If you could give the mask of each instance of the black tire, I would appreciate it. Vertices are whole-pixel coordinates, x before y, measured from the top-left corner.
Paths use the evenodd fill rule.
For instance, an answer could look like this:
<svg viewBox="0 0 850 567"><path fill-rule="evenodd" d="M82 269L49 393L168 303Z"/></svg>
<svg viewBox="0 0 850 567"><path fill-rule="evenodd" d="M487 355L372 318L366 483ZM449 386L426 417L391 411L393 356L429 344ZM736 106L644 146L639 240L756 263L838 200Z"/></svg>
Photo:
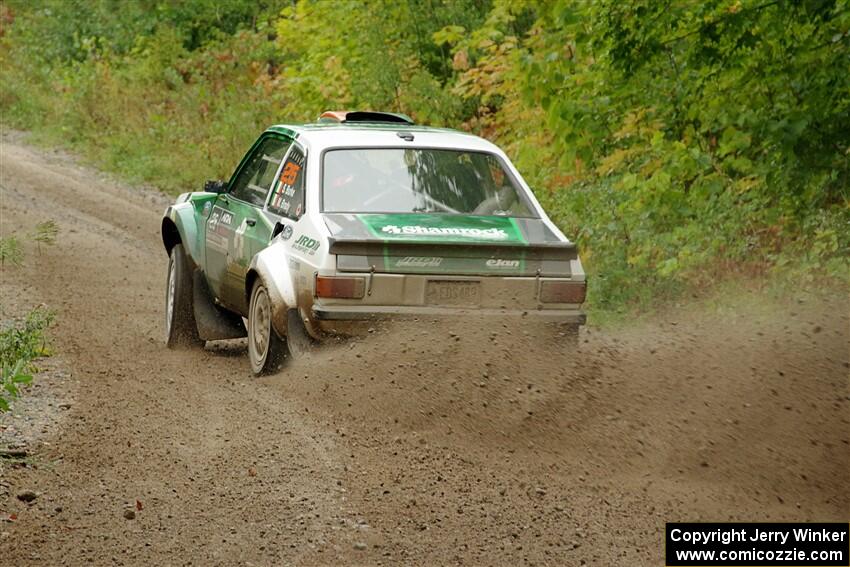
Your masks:
<svg viewBox="0 0 850 567"><path fill-rule="evenodd" d="M286 344L289 357L294 360L300 359L304 357L316 347L316 340L309 334L302 319L297 309L289 309L287 315L287 337Z"/></svg>
<svg viewBox="0 0 850 567"><path fill-rule="evenodd" d="M199 337L193 309L193 291L191 270L182 245L178 243L170 250L166 288L165 322L166 326L166 344L169 348L188 347L201 347L206 343Z"/></svg>
<svg viewBox="0 0 850 567"><path fill-rule="evenodd" d="M286 351L285 341L277 335L272 324L272 304L268 291L262 280L258 278L254 283L250 297L248 319L248 344L249 356L252 372L258 376L276 372L280 367Z"/></svg>

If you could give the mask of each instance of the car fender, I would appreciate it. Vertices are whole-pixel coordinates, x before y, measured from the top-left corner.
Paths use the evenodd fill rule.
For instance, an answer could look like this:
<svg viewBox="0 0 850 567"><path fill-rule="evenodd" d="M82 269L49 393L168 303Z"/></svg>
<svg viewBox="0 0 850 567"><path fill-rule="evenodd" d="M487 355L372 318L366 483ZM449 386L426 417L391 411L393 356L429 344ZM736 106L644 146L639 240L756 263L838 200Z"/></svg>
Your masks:
<svg viewBox="0 0 850 567"><path fill-rule="evenodd" d="M212 204L216 197L214 193L186 193L179 196L175 204L169 206L164 213L161 231L164 246L168 252L177 242L182 243L189 260L196 267L204 267L204 249L202 239L203 233L198 226L199 219L205 218L203 212L209 209L206 203Z"/></svg>
<svg viewBox="0 0 850 567"><path fill-rule="evenodd" d="M297 301L292 273L289 261L289 255L283 240L277 238L266 248L253 257L249 267L246 279L246 295L248 295L249 303L254 280L258 277L262 279L267 288L272 304L272 324L279 335L283 337L286 335L287 323L287 310L291 308L297 308Z"/></svg>

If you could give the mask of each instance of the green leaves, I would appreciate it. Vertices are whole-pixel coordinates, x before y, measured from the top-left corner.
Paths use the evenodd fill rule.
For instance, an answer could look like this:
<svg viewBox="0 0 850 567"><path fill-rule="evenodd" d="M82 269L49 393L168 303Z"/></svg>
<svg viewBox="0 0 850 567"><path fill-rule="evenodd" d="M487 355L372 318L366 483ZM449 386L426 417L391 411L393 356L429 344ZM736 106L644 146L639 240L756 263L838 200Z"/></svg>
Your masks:
<svg viewBox="0 0 850 567"><path fill-rule="evenodd" d="M724 130L720 137L719 144L717 151L717 155L721 157L727 156L731 154L736 154L750 147L751 143L751 136L731 126L727 126Z"/></svg>
<svg viewBox="0 0 850 567"><path fill-rule="evenodd" d="M582 5L556 3L540 10L533 39L525 41L526 99L547 109L548 127L556 133L552 147L571 182L554 186L564 196L550 203L568 234L576 234L584 248L593 250L586 263L592 274L606 274L602 286L614 301L641 300L638 291L630 299L622 294L637 279L661 292L672 281L684 286L703 281L722 257L727 266L766 261L779 263L781 254L806 255L837 276L831 259L850 252L850 231L831 232L823 226L850 222L850 160L846 159L850 131L833 127L850 119L850 74L845 72L850 43L832 39L850 28L849 2L787 3L715 0L708 2L605 2ZM552 57L557 45L568 45L571 57ZM618 197L616 207L611 208L611 189ZM822 220L817 223L807 221L813 214Z"/></svg>
<svg viewBox="0 0 850 567"><path fill-rule="evenodd" d="M21 249L20 242L14 235L0 238L0 267L6 267L7 265L18 266L22 264L24 256L23 250Z"/></svg>
<svg viewBox="0 0 850 567"><path fill-rule="evenodd" d="M24 368L28 365L28 361L24 359L19 359L14 367L0 369L0 383L8 398L16 398L19 394L18 385L31 382L34 376L24 373ZM4 399L4 394L0 391L0 397L3 401L3 406L8 410L8 405Z"/></svg>
<svg viewBox="0 0 850 567"><path fill-rule="evenodd" d="M45 334L46 330L54 320L55 314L51 311L39 307L34 309L21 321L16 325L0 330L0 411L9 411L9 401L19 395L19 385L29 383L33 380L32 369L32 361L48 354L47 341Z"/></svg>
<svg viewBox="0 0 850 567"><path fill-rule="evenodd" d="M449 45L454 45L461 41L466 35L466 30L463 26L455 25L450 25L434 32L431 36L435 44L440 45L448 44Z"/></svg>

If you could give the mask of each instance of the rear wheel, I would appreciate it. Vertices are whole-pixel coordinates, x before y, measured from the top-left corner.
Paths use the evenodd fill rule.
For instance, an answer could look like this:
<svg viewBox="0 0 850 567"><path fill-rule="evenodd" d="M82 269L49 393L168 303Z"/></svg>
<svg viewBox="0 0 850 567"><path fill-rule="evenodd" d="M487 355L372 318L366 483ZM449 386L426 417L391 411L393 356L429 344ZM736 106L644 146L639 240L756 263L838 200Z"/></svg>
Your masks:
<svg viewBox="0 0 850 567"><path fill-rule="evenodd" d="M302 319L297 309L290 309L287 314L287 339L286 343L288 352L292 359L302 358L308 353L315 348L316 342L309 334Z"/></svg>
<svg viewBox="0 0 850 567"><path fill-rule="evenodd" d="M272 325L272 304L267 288L261 279L257 279L254 284L249 305L248 330L248 349L252 372L256 375L260 375L272 373L278 370L283 359L285 348L284 342L277 334Z"/></svg>
<svg viewBox="0 0 850 567"><path fill-rule="evenodd" d="M193 310L192 285L191 271L182 244L177 244L170 250L166 291L165 321L166 325L166 345L170 348L185 346L203 346L204 342L199 336Z"/></svg>

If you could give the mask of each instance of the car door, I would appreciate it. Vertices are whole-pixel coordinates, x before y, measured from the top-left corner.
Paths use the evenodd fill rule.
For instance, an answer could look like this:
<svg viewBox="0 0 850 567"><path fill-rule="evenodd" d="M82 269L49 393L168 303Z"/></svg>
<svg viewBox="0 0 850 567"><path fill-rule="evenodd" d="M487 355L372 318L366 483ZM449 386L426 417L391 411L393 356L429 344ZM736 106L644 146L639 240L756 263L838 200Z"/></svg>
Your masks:
<svg viewBox="0 0 850 567"><path fill-rule="evenodd" d="M207 222L206 231L206 274L212 293L224 305L238 311L244 311L244 283L248 265L258 243L268 244L272 228L262 211L272 185L277 178L281 163L291 143L287 138L274 134L265 134L257 142L242 163L229 184L228 191L217 198Z"/></svg>
<svg viewBox="0 0 850 567"><path fill-rule="evenodd" d="M296 288L307 285L307 274L311 272L317 261L316 255L319 244L315 231L306 215L306 178L307 156L306 150L294 141L281 169L278 181L270 196L267 210L273 222L281 225L280 234L290 258L290 267Z"/></svg>

